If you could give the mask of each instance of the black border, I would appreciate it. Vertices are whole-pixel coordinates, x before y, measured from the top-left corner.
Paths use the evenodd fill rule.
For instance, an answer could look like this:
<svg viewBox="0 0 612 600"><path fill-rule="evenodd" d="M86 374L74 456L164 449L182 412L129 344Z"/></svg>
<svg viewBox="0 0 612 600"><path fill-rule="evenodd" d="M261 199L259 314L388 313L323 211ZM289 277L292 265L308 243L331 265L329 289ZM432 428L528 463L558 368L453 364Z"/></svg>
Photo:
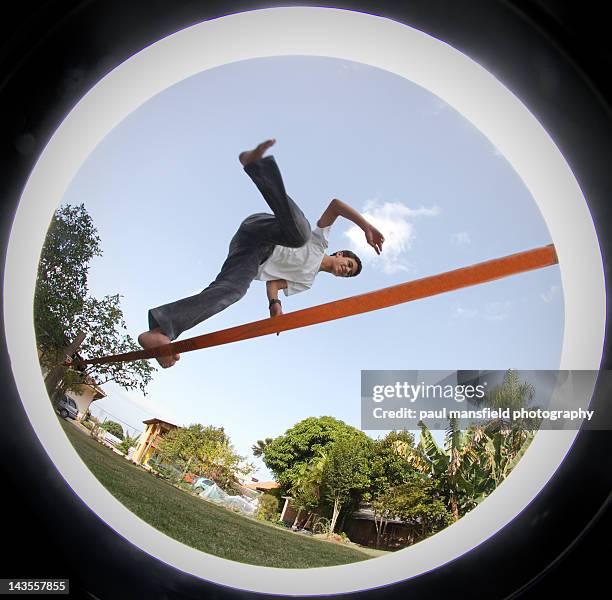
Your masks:
<svg viewBox="0 0 612 600"><path fill-rule="evenodd" d="M402 3L380 2L298 3L351 9L393 18L444 40L479 62L519 96L551 134L571 166L588 201L599 236L608 281L612 254L611 221L607 214L612 180L611 52L603 9L575 2L480 0L422 0ZM23 186L36 158L63 117L92 85L119 63L161 37L200 21L240 11L289 4L285 2L208 2L169 0L119 0L55 1L15 4L13 19L0 23L0 179L2 254L4 258L13 213ZM5 343L0 356L3 379L3 425L0 444L6 547L0 577L71 577L72 597L130 598L244 597L253 595L201 582L144 554L113 532L86 508L59 476L28 423L12 379ZM455 598L528 598L557 592L560 597L592 591L607 584L605 558L594 546L606 547L610 521L609 499L612 447L610 431L581 432L568 458L539 497L508 527L467 555L431 573L391 587L349 596L405 595L434 598L450 593ZM603 368L610 368L612 361L608 318ZM599 410L610 410L601 394L597 399Z"/></svg>

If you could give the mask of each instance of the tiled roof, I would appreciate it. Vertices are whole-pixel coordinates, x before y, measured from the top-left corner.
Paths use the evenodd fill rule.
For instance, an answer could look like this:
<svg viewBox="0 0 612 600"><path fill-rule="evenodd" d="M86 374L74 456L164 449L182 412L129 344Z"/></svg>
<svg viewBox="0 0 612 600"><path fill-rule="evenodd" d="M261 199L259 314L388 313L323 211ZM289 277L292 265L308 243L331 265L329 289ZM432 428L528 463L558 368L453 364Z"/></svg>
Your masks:
<svg viewBox="0 0 612 600"><path fill-rule="evenodd" d="M151 419L145 420L142 422L145 424L153 424L157 423L170 425L170 426L174 427L178 427L178 426L172 423L155 418Z"/></svg>
<svg viewBox="0 0 612 600"><path fill-rule="evenodd" d="M266 490L279 488L280 484L276 482L270 481L266 482L257 482L245 484L244 488L245 487L251 489L264 489Z"/></svg>

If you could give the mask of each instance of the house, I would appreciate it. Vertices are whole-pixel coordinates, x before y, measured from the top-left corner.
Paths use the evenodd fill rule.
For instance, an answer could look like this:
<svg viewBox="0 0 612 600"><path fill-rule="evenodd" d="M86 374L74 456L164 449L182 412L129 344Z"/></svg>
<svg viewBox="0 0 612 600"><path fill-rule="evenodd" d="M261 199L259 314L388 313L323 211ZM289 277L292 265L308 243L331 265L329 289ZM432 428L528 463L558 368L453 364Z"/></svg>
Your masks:
<svg viewBox="0 0 612 600"><path fill-rule="evenodd" d="M77 418L81 421L89 409L92 402L106 397L105 393L90 376L85 376L85 382L79 385L75 385L73 389L66 391L65 395L72 399L76 404L78 412ZM49 370L47 366L41 363L42 374L45 379L49 373ZM38 347L38 356L40 361L42 350Z"/></svg>
<svg viewBox="0 0 612 600"><path fill-rule="evenodd" d="M270 493L272 490L280 488L280 484L276 482L270 481L258 482L260 481L254 481L250 483L244 484L244 488L245 487L249 489L266 493Z"/></svg>
<svg viewBox="0 0 612 600"><path fill-rule="evenodd" d="M78 386L73 390L69 390L64 394L71 398L76 403L78 411L78 419L81 420L89 409L92 402L106 397L105 393L91 378L87 378L87 382Z"/></svg>
<svg viewBox="0 0 612 600"><path fill-rule="evenodd" d="M140 436L131 460L136 463L145 465L158 449L157 444L168 432L179 427L174 424L155 418L143 421L146 427Z"/></svg>

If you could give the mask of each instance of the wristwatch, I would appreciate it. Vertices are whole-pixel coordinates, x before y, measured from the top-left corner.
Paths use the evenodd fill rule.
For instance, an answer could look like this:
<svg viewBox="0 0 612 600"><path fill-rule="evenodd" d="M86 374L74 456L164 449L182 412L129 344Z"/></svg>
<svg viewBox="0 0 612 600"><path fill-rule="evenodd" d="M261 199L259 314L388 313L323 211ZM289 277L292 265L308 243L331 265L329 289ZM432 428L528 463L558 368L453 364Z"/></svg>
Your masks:
<svg viewBox="0 0 612 600"><path fill-rule="evenodd" d="M274 304L278 304L282 305L281 301L278 299L272 298L274 299L270 299L269 306L270 309Z"/></svg>

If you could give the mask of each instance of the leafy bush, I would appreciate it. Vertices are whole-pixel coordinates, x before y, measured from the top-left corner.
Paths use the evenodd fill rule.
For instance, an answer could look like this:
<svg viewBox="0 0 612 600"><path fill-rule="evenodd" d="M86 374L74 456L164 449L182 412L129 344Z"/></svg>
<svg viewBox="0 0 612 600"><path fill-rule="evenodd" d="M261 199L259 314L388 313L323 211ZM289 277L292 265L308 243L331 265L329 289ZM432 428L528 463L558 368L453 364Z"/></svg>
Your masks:
<svg viewBox="0 0 612 600"><path fill-rule="evenodd" d="M138 437L133 437L126 435L122 442L117 446L120 451L127 455L130 448L136 445L138 441Z"/></svg>
<svg viewBox="0 0 612 600"><path fill-rule="evenodd" d="M312 530L313 534L320 534L329 535L331 532L331 522L329 518L323 517L318 517L312 526Z"/></svg>
<svg viewBox="0 0 612 600"><path fill-rule="evenodd" d="M125 439L124 438L124 434L122 426L118 423L112 420L108 420L103 423L99 426L121 440Z"/></svg>
<svg viewBox="0 0 612 600"><path fill-rule="evenodd" d="M257 511L257 517L263 520L274 521L278 520L278 499L270 494L264 493L259 499Z"/></svg>

